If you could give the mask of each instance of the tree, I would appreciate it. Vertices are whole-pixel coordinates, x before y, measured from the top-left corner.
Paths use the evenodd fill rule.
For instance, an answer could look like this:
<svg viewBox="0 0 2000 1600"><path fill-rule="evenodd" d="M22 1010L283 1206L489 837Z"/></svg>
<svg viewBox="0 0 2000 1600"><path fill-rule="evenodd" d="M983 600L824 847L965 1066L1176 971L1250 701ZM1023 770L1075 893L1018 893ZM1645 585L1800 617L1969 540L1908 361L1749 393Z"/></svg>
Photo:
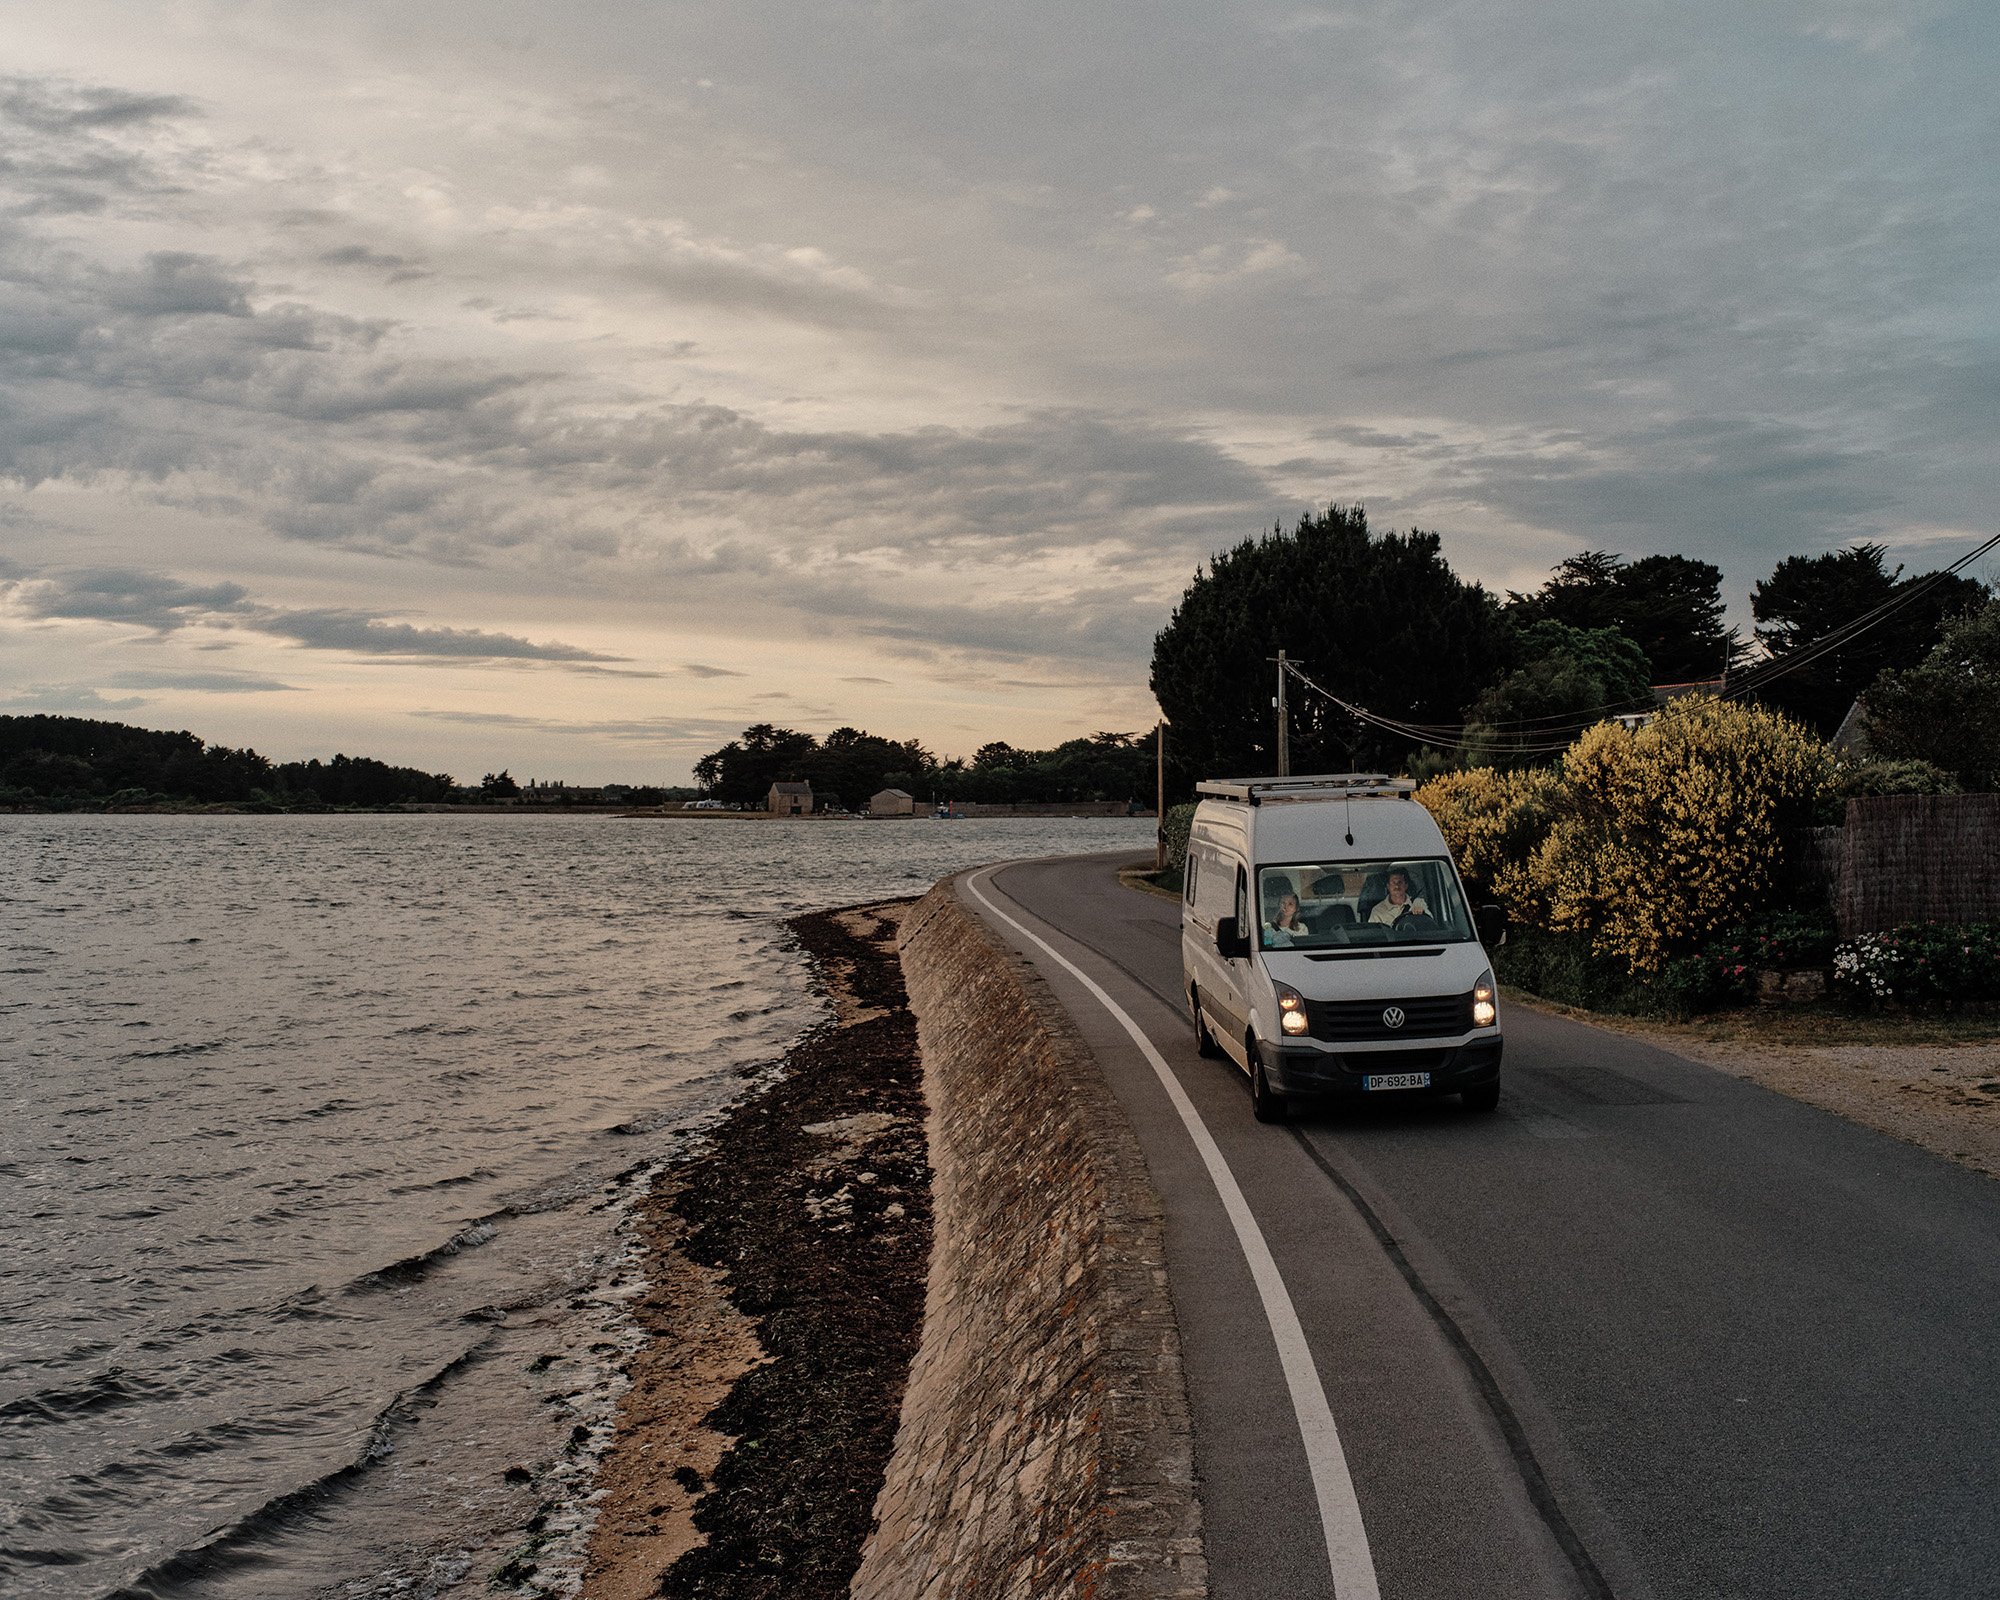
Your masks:
<svg viewBox="0 0 2000 1600"><path fill-rule="evenodd" d="M276 765L254 750L211 746L188 732L162 732L92 719L0 716L0 789L34 800L66 804L85 803L122 795L217 803L382 805L408 801L445 801L459 793L452 777L341 755L324 764L317 760Z"/></svg>
<svg viewBox="0 0 2000 1600"><path fill-rule="evenodd" d="M812 735L761 723L745 730L740 738L701 758L694 766L694 774L704 790L714 797L741 805L762 804L775 781L796 781L803 777L806 760L820 747Z"/></svg>
<svg viewBox="0 0 2000 1600"><path fill-rule="evenodd" d="M1038 756L1023 775L1025 787L1033 791L1033 798L1054 801L1128 801L1148 796L1154 783L1153 757L1144 736L1104 732L1066 742Z"/></svg>
<svg viewBox="0 0 2000 1600"><path fill-rule="evenodd" d="M1510 639L1493 596L1453 574L1433 532L1372 534L1362 507L1337 506L1223 552L1195 576L1154 647L1151 685L1174 730L1167 744L1181 791L1195 778L1275 772L1274 669L1270 660L1282 647L1330 692L1392 719L1456 726L1478 691L1509 659ZM1292 687L1291 757L1294 771L1395 767L1419 741L1363 723L1295 683Z"/></svg>
<svg viewBox="0 0 2000 1600"><path fill-rule="evenodd" d="M816 750L806 755L798 764L798 775L811 782L819 801L836 796L857 809L884 786L889 773L924 773L936 765L933 757L917 741L898 742L851 727L841 727L828 734Z"/></svg>
<svg viewBox="0 0 2000 1600"><path fill-rule="evenodd" d="M1937 644L1918 666L1883 672L1868 691L1865 703L1867 734L1872 751L1885 758L1928 761L1950 773L1968 790L1987 793L2000 786L2000 599L1989 599L1983 607L1946 623Z"/></svg>
<svg viewBox="0 0 2000 1600"><path fill-rule="evenodd" d="M1522 625L1549 619L1585 630L1616 628L1644 651L1653 683L1691 682L1715 678L1734 662L1742 647L1735 629L1725 627L1719 568L1682 555L1652 555L1627 564L1621 555L1587 550L1560 563L1542 589L1529 596L1510 592L1508 609Z"/></svg>
<svg viewBox="0 0 2000 1600"><path fill-rule="evenodd" d="M1799 718L1827 737L1836 730L1852 704L1884 670L1914 668L1936 644L1945 619L1984 603L1989 591L1978 581L1939 571L1902 579L1902 568L1886 569L1883 546L1864 544L1815 556L1786 557L1751 593L1757 637L1776 663L1822 640L1836 630L1892 601L1901 601L1890 618L1848 642L1773 678L1759 692L1760 700Z"/></svg>
<svg viewBox="0 0 2000 1600"><path fill-rule="evenodd" d="M504 769L498 773L487 773L481 778L480 789L482 798L489 801L518 798L521 789L517 781L512 779L509 771ZM336 756L336 761L344 759Z"/></svg>
<svg viewBox="0 0 2000 1600"><path fill-rule="evenodd" d="M1509 611L1518 611L1521 621L1554 620L1585 631L1621 627L1623 609L1619 579L1625 559L1620 555L1586 550L1557 564L1542 589L1530 597L1509 591Z"/></svg>
<svg viewBox="0 0 2000 1600"><path fill-rule="evenodd" d="M1640 648L1615 627L1583 629L1545 618L1519 630L1520 666L1480 694L1467 718L1466 737L1476 743L1475 763L1512 767L1547 760L1585 726L1621 711L1652 708L1648 663Z"/></svg>

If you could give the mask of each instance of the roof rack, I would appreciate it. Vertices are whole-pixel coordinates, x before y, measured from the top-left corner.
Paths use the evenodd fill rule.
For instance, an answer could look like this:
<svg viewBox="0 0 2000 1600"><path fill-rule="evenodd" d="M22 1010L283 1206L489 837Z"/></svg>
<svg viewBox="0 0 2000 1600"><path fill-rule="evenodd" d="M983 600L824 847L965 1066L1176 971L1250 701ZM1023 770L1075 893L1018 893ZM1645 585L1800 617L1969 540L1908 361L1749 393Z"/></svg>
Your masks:
<svg viewBox="0 0 2000 1600"><path fill-rule="evenodd" d="M1351 773L1202 781L1195 788L1199 795L1256 805L1268 800L1304 801L1380 797L1410 798L1417 786L1413 780L1378 774Z"/></svg>

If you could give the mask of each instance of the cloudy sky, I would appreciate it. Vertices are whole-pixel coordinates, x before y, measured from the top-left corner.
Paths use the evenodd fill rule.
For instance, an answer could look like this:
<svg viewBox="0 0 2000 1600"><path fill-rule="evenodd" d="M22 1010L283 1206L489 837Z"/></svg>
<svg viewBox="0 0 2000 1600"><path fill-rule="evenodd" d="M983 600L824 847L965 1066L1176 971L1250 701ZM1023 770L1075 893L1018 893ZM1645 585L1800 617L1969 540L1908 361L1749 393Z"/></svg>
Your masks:
<svg viewBox="0 0 2000 1600"><path fill-rule="evenodd" d="M1738 597L1780 557L1871 537L1926 565L2000 528L1997 506L2000 7L1935 0L1573 0L1307 6L1228 0L986 5L910 0L518 0L69 0L0 16L0 707L114 716L291 756L345 749L455 772L666 781L751 720L916 735L944 753L1150 724L1149 641L1207 553L1328 500L1363 501L1378 525L1436 527L1461 572L1522 588L1576 548L1689 552L1720 563Z"/></svg>

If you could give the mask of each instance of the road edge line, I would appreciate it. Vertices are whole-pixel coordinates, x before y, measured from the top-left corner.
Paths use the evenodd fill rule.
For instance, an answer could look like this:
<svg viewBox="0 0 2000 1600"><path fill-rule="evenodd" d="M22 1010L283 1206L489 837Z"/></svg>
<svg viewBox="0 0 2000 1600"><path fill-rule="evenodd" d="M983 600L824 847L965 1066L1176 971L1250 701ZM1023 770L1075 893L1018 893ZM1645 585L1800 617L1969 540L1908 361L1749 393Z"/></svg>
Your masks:
<svg viewBox="0 0 2000 1600"><path fill-rule="evenodd" d="M1123 1028L1148 1061L1200 1155L1234 1231L1255 1284L1287 1384L1315 1492L1336 1600L1380 1600L1379 1584L1344 1450L1298 1314L1261 1230L1229 1166L1190 1098L1149 1036L1094 978L1052 945L992 902L979 888L980 879L990 880L997 869L989 867L966 876L965 890L990 913L1046 953L1083 986Z"/></svg>

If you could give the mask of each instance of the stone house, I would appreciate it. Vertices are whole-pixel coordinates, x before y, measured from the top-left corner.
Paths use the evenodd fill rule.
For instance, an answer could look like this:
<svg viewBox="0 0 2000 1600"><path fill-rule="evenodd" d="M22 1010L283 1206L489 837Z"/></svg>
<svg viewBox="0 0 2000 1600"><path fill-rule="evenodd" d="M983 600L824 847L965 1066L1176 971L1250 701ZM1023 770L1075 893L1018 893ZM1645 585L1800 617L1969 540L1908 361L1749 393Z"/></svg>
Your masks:
<svg viewBox="0 0 2000 1600"><path fill-rule="evenodd" d="M781 782L772 785L767 797L767 809L771 815L810 815L814 809L813 791L810 782Z"/></svg>
<svg viewBox="0 0 2000 1600"><path fill-rule="evenodd" d="M899 789L888 788L878 792L870 798L866 813L872 817L899 816L913 816L916 804L910 794Z"/></svg>

